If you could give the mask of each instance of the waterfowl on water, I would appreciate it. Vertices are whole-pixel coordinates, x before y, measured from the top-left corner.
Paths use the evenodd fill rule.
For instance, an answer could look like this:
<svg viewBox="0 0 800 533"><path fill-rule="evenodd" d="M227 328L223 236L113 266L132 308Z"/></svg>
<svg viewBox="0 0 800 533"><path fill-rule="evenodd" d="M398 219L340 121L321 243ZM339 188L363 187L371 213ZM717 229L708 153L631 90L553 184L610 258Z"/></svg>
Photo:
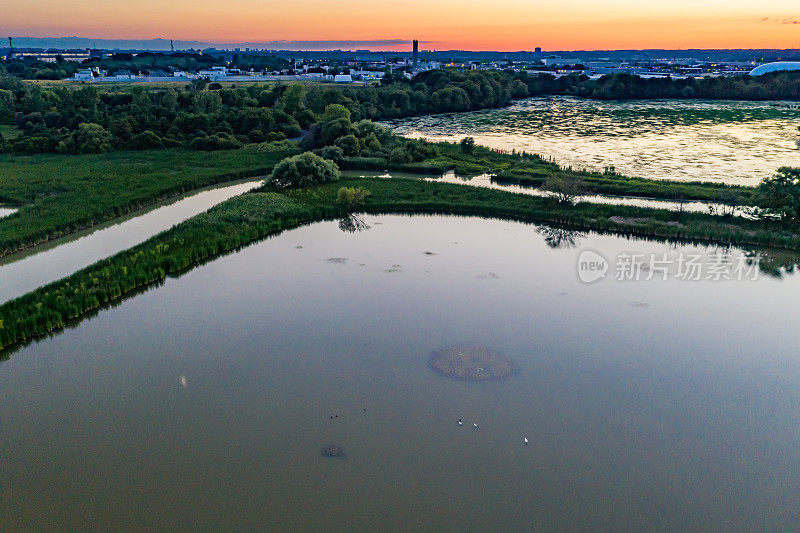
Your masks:
<svg viewBox="0 0 800 533"><path fill-rule="evenodd" d="M476 429L478 428L478 424L477 423L473 423L473 425Z"/></svg>
<svg viewBox="0 0 800 533"><path fill-rule="evenodd" d="M525 437L524 440L524 444L527 445L528 445L529 442L527 437Z"/></svg>
<svg viewBox="0 0 800 533"><path fill-rule="evenodd" d="M459 418L457 421L458 425L461 426L463 425L463 423L462 419Z"/></svg>

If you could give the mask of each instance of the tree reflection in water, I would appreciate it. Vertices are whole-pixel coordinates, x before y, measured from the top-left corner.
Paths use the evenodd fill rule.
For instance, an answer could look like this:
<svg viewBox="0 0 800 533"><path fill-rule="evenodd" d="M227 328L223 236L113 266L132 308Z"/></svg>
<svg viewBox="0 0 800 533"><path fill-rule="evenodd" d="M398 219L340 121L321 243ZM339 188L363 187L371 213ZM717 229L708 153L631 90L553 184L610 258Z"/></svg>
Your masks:
<svg viewBox="0 0 800 533"><path fill-rule="evenodd" d="M568 249L578 247L580 239L585 238L587 234L564 228L547 226L541 226L536 231L543 236L548 247L555 249L563 248Z"/></svg>
<svg viewBox="0 0 800 533"><path fill-rule="evenodd" d="M359 215L351 214L344 217L339 221L339 228L344 232L353 233L367 230L371 228Z"/></svg>

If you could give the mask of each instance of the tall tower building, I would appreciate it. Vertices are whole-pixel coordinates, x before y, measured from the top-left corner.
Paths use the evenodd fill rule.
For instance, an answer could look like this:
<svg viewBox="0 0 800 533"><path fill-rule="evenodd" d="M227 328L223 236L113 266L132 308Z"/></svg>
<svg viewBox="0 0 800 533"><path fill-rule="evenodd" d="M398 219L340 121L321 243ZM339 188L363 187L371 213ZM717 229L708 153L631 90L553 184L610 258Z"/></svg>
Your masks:
<svg viewBox="0 0 800 533"><path fill-rule="evenodd" d="M416 69L418 61L419 45L419 44L418 40L414 39L412 42L412 69Z"/></svg>

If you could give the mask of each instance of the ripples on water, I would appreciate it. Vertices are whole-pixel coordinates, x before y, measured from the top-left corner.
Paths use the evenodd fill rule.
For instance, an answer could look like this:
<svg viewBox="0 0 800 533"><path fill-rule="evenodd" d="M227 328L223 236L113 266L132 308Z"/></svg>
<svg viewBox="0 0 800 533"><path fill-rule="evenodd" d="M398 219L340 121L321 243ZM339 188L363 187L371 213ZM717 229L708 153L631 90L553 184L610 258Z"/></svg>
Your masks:
<svg viewBox="0 0 800 533"><path fill-rule="evenodd" d="M496 148L522 150L551 158L563 166L601 170L608 165L627 175L662 179L719 181L753 186L782 166L800 166L800 150L797 143L800 111L787 102L700 101L665 100L635 101L598 101L567 97L542 97L523 100L505 109L411 118L388 123L401 135L438 140L456 141L470 135L480 144Z"/></svg>

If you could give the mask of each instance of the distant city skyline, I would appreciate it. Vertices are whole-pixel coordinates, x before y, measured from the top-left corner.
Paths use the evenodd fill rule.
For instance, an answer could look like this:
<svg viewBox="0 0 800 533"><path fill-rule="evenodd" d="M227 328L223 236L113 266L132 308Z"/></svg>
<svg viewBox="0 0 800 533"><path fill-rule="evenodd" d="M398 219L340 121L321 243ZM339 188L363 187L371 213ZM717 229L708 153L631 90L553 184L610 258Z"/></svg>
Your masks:
<svg viewBox="0 0 800 533"><path fill-rule="evenodd" d="M758 3L739 0L654 0L644 5L636 0L607 0L601 4L593 0L563 0L557 4L514 0L495 0L491 2L400 0L371 1L361 0L310 0L296 4L267 0L190 1L122 0L51 0L47 2L9 2L3 9L0 34L23 37L57 37L77 35L96 39L145 40L156 38L219 43L309 42L309 48L360 48L407 51L412 38L420 39L421 48L512 51L534 49L578 50L662 48L800 48L800 8L795 0L766 0Z"/></svg>

